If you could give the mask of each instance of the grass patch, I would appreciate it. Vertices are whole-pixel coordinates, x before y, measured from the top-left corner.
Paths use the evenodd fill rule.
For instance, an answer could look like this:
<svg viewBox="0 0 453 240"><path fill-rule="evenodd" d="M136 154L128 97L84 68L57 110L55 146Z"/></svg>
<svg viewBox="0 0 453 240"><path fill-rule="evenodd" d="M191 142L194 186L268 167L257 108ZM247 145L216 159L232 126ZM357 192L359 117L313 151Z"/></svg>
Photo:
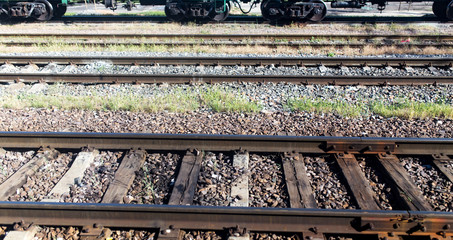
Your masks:
<svg viewBox="0 0 453 240"><path fill-rule="evenodd" d="M114 111L151 112L153 113L166 111L173 112L187 112L199 110L201 108L206 108L216 112L257 112L261 110L261 106L255 102L251 101L244 97L238 96L227 89L226 90L215 86L187 88L189 89L178 88L163 92L148 95L138 94L132 90L128 92L109 96L99 95L99 93L86 91L86 95L81 95L61 94L64 88L64 84L57 84L48 87L47 94L30 94L26 93L16 94L5 94L0 97L0 107L11 109L38 108L70 110L77 109L85 110Z"/></svg>
<svg viewBox="0 0 453 240"><path fill-rule="evenodd" d="M302 98L298 99L289 99L287 102L285 107L293 111L303 111L321 113L334 113L348 117L357 117L369 115L371 113L385 117L397 117L409 119L416 118L440 118L453 119L453 105L444 103L423 103L405 99L403 99L393 103L384 103L375 101L367 103L351 103L344 101L332 101L321 99L315 99Z"/></svg>
<svg viewBox="0 0 453 240"><path fill-rule="evenodd" d="M67 110L77 109L107 111L116 111L120 110L137 112L141 111L146 112L160 112L164 111L177 112L184 112L197 110L199 107L199 102L195 96L180 92L150 97L137 96L132 94L128 94L109 96L64 96L37 94L1 96L0 101L0 106L4 108L18 109L29 108L55 108Z"/></svg>
<svg viewBox="0 0 453 240"><path fill-rule="evenodd" d="M287 102L286 107L293 111L303 111L321 113L334 113L349 117L358 117L366 114L366 109L364 105L358 104L351 104L347 102L341 101L329 101L321 99L314 99L303 98L299 99L289 99Z"/></svg>
<svg viewBox="0 0 453 240"><path fill-rule="evenodd" d="M250 101L244 97L235 96L232 92L218 88L217 86L212 88L208 88L201 96L201 102L211 109L216 112L257 112L261 110L261 106L254 102Z"/></svg>
<svg viewBox="0 0 453 240"><path fill-rule="evenodd" d="M385 117L399 117L411 119L414 118L425 118L430 117L453 119L453 107L451 104L435 103L422 103L413 101L403 100L403 101L388 105L381 103L372 103L370 107L372 112Z"/></svg>
<svg viewBox="0 0 453 240"><path fill-rule="evenodd" d="M67 12L63 15L66 16L75 16L78 14L75 12Z"/></svg>

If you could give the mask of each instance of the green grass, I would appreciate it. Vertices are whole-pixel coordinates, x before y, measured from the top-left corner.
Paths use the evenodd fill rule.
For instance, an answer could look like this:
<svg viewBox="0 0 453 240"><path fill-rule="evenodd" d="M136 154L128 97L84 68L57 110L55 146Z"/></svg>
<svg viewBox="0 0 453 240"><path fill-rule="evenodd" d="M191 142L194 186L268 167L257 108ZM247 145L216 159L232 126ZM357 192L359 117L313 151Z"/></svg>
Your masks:
<svg viewBox="0 0 453 240"><path fill-rule="evenodd" d="M215 86L209 86L205 89L200 87L199 90L178 88L168 92L144 96L131 92L107 96L100 96L96 92L92 92L87 96L66 95L59 93L61 88L64 88L64 84L56 84L48 87L47 94L6 94L0 97L0 107L11 109L38 108L45 108L49 109L56 108L66 110L78 109L87 110L110 111L154 112L153 113L166 111L173 112L186 112L198 110L202 108L209 109L215 112L256 112L261 110L261 106L254 102L247 100L247 98L239 96L226 89L221 89Z"/></svg>
<svg viewBox="0 0 453 240"><path fill-rule="evenodd" d="M223 88L218 85L204 85L188 87L173 88L167 91L159 91L158 93L145 95L137 94L133 88L128 91L106 96L101 95L94 90L85 92L81 95L65 94L66 84L55 84L47 87L46 94L41 93L37 94L27 93L14 94L5 92L0 97L0 107L11 109L38 108L70 110L75 109L105 111L117 111L150 112L154 113L166 111L171 112L187 112L205 109L215 112L258 112L263 108L258 102L253 101L230 88ZM390 103L386 103L379 101L367 101L366 99L352 103L344 101L303 97L288 99L284 106L287 110L321 113L331 113L354 118L374 114L386 117L397 117L409 119L416 118L442 118L453 119L453 105L445 100L434 103L423 103L403 98Z"/></svg>
<svg viewBox="0 0 453 240"><path fill-rule="evenodd" d="M293 111L303 111L321 113L334 113L349 117L358 117L366 114L366 109L364 105L358 104L352 104L342 101L329 101L321 99L315 99L301 98L299 99L289 99L287 102L286 107Z"/></svg>
<svg viewBox="0 0 453 240"><path fill-rule="evenodd" d="M431 117L453 119L453 107L451 104L433 103L423 103L412 101L405 100L391 105L386 105L382 103L373 103L370 107L372 112L385 117L399 117L411 119L414 118L424 118Z"/></svg>
<svg viewBox="0 0 453 240"><path fill-rule="evenodd" d="M212 88L208 88L206 92L201 95L201 102L211 109L216 112L257 112L261 110L261 106L254 102L248 101L245 97L241 97L234 95L231 91L223 90L217 87Z"/></svg>
<svg viewBox="0 0 453 240"><path fill-rule="evenodd" d="M45 108L49 109L54 108L69 110L74 109L108 111L120 111L118 110L138 112L140 111L147 112L160 112L164 111L177 112L184 112L197 110L199 107L199 102L195 96L180 92L146 98L146 97L131 95L116 95L107 97L101 96L60 96L52 95L52 96L41 94L15 95L4 96L0 97L0 106L4 108L18 109L29 108Z"/></svg>
<svg viewBox="0 0 453 240"><path fill-rule="evenodd" d="M348 117L357 117L369 115L370 113L386 117L397 117L409 119L418 118L440 118L453 119L453 104L437 103L423 103L405 99L402 99L393 103L372 102L366 103L351 103L344 101L331 101L323 99L317 99L301 98L299 99L289 99L287 102L285 107L293 111L303 111L321 113L333 113Z"/></svg>
<svg viewBox="0 0 453 240"><path fill-rule="evenodd" d="M75 16L78 14L75 12L67 12L63 15L66 16Z"/></svg>

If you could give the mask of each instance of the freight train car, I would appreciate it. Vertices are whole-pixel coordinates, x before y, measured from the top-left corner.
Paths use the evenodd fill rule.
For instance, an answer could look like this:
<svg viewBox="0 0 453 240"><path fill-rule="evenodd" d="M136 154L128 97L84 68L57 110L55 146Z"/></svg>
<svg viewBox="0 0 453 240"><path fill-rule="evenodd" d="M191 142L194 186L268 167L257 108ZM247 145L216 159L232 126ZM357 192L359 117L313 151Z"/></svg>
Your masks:
<svg viewBox="0 0 453 240"><path fill-rule="evenodd" d="M226 19L233 4L237 6L242 12L246 13L250 12L252 8L259 6L263 17L268 20L273 21L277 21L283 19L319 22L326 16L327 12L326 2L330 2L332 8L363 8L367 3L376 4L378 10L384 10L388 2L397 0L351 0L347 1L329 0L324 1L322 0L139 0L141 5L164 5L167 18L174 21L181 21L197 19L204 19L218 21L222 21ZM0 0L0 20L3 20L15 17L22 18L32 18L44 21L49 20L54 17L62 17L66 11L68 0L36 0L30 1L8 0ZM441 21L453 20L453 0L434 0L432 6L433 12ZM118 4L116 0L104 0L104 3L107 8L116 9ZM243 9L243 4L248 4L251 8L247 10ZM421 2L425 0L410 0L413 2ZM129 7L132 4L131 0L127 0Z"/></svg>
<svg viewBox="0 0 453 240"><path fill-rule="evenodd" d="M66 11L67 7L67 0L39 0L29 1L7 0L0 0L0 20L4 21L13 18L30 18L35 19L41 21L46 21L52 18L56 17L60 17L64 15Z"/></svg>
<svg viewBox="0 0 453 240"><path fill-rule="evenodd" d="M283 19L296 20L301 20L317 22L322 20L326 16L327 12L326 2L330 2L332 8L363 8L367 3L376 4L379 11L384 10L388 2L400 2L400 0L352 0L348 1L328 0L325 1L321 0L140 0L140 5L165 5L165 14L170 20L177 21L196 19L207 19L217 21L222 21L226 19L233 4L237 6L244 13L248 13L254 7L259 6L263 17L268 20L275 21ZM441 21L453 20L453 0L434 0L432 7L433 12ZM116 0L106 0L106 7L116 9ZM247 3L251 8L244 12L242 5ZM427 0L409 0L412 2L423 2Z"/></svg>

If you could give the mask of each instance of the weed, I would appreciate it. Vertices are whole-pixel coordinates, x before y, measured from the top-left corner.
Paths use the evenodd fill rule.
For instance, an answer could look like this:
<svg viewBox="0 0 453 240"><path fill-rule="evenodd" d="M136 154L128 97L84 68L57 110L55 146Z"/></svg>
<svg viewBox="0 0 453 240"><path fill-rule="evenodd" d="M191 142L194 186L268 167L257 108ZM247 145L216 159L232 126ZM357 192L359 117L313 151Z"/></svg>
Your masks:
<svg viewBox="0 0 453 240"><path fill-rule="evenodd" d="M453 119L453 105L441 101L434 103L426 103L418 102L406 99L401 99L392 103L384 103L380 101L367 102L363 101L358 101L359 103L349 103L345 101L332 101L321 99L299 98L301 99L289 99L286 104L285 107L293 111L303 111L321 113L334 113L348 117L357 117L371 114L372 113L386 117L397 117L409 119L416 118L425 118L429 117L434 118L442 118Z"/></svg>
<svg viewBox="0 0 453 240"><path fill-rule="evenodd" d="M142 183L144 191L140 193L144 196L148 196L150 201L153 201L155 197L155 187L153 181L152 182L153 177L148 168L145 164L142 168L143 174L144 174L143 176Z"/></svg>
<svg viewBox="0 0 453 240"><path fill-rule="evenodd" d="M8 177L9 173L8 175L8 172L3 165L0 165L0 170L1 174L5 177Z"/></svg>
<svg viewBox="0 0 453 240"><path fill-rule="evenodd" d="M214 87L208 89L200 96L202 103L203 103L214 111L217 112L257 112L261 110L261 106L254 102L250 101L247 99L242 97L236 96L227 90L224 90L214 86Z"/></svg>
<svg viewBox="0 0 453 240"><path fill-rule="evenodd" d="M327 55L327 57L335 57L336 54L333 52L328 52Z"/></svg>
<svg viewBox="0 0 453 240"><path fill-rule="evenodd" d="M382 116L387 117L400 117L409 119L416 118L436 117L441 118L453 119L453 107L451 104L437 103L424 103L406 100L401 100L391 104L376 103L372 103L370 107L373 112Z"/></svg>
<svg viewBox="0 0 453 240"><path fill-rule="evenodd" d="M336 113L343 116L352 117L358 117L366 113L364 106L361 104L351 104L344 101L337 101L339 100L330 101L319 99L299 98L301 99L289 99L286 104L286 108L288 108L293 111L304 111L320 113Z"/></svg>

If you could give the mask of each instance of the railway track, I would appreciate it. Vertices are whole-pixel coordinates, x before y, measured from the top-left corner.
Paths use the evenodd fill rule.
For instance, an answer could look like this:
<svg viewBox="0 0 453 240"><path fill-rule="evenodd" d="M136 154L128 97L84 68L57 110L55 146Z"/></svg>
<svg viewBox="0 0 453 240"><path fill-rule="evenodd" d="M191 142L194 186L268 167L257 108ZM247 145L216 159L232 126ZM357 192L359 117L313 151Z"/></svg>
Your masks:
<svg viewBox="0 0 453 240"><path fill-rule="evenodd" d="M84 73L42 72L37 71L32 73L6 72L0 73L0 82L23 82L27 83L46 82L50 83L55 82L86 83L86 84L101 83L190 83L245 82L286 82L308 84L356 85L414 85L437 84L451 84L452 79L450 75L437 74L439 71L451 69L453 60L448 58L419 58L415 59L403 58L304 58L278 57L274 58L246 57L47 57L25 56L1 56L0 64L12 66L38 65L42 67L50 64L65 65L71 65L74 69L79 65L89 64L95 62L102 62L117 65L125 65L139 67L180 66L210 66L214 67L239 66L244 69L248 66L254 68L263 68L267 66L303 68L307 67L318 68L325 72L327 68L340 69L347 72L349 68L359 68L366 72L371 67L387 69L390 71L394 68L409 72L416 68L425 68L433 74L427 76L417 74L406 76L394 76L390 75L376 76L371 76L367 74L360 75L316 74L296 75L288 74L284 75L274 74L237 74L231 75L195 73L191 74L135 74Z"/></svg>
<svg viewBox="0 0 453 240"><path fill-rule="evenodd" d="M86 64L95 61L103 61L118 65L196 65L229 66L233 65L248 66L263 66L267 65L288 66L304 66L309 67L322 65L328 67L337 67L341 66L350 67L362 67L366 66L373 67L434 67L449 68L453 66L453 58L387 58L365 57L205 57L201 56L191 57L141 57L137 56L131 57L99 56L72 56L68 57L50 56L0 56L0 64L27 65L27 64L46 65L51 63L63 65L76 64Z"/></svg>
<svg viewBox="0 0 453 240"><path fill-rule="evenodd" d="M354 138L330 137L250 136L203 135L104 134L82 133L14 133L2 132L0 136L0 143L4 166L13 166L10 157L25 153L28 159L14 168L7 178L3 175L0 186L0 199L4 201L14 199L19 196L20 201L32 201L28 196L41 188L41 194L34 193L39 202L0 202L0 224L30 231L37 231L32 225L62 227L70 226L81 230L81 239L93 239L113 232L107 229L144 229L155 233L154 239L186 239L184 233L194 231L215 231L235 239L248 239L258 232L298 235L295 239L428 239L451 239L453 219L451 212L439 212L440 206L432 198L429 191L448 192L442 196L451 197L453 178L452 166L453 139ZM326 209L325 203L335 200L322 200L316 176L311 174L313 164L326 163L322 172L340 176L351 199L351 210L341 210L344 206L337 205L336 209ZM148 176L163 182L166 197L161 200L164 205L118 205L128 199L132 189ZM99 175L111 174L112 178L100 178L105 189L98 197L97 203L75 204L64 198L82 189L79 185L88 184L97 185L89 174L90 170ZM368 166L379 173L386 186L395 198L391 203L394 207L392 211L383 211L386 207L376 190L374 180L367 175L368 169L362 167L364 157L372 165ZM65 170L53 176L48 190L42 191L42 187L35 187L29 182L42 183L51 163L72 154ZM407 157L415 157L422 160L409 163L439 174L423 176L430 182L428 191L419 181L413 181L411 167L407 167ZM276 208L241 208L260 206L255 195L255 185L259 185L266 202L280 198L289 204ZM216 192L228 195L224 203L206 206L198 199ZM234 177L223 180L217 176L225 163L232 166ZM109 168L112 164L106 151L122 153L116 159L117 170L110 172ZM278 186L268 188L266 174L283 180L274 182L283 189L277 190ZM169 158L177 155L181 156L170 174L167 167L173 165ZM159 196L159 183L154 182L155 188L150 196ZM263 162L259 156L277 156ZM225 190L217 187L225 183L230 186ZM148 193L146 187L135 191ZM453 211L452 204L443 211ZM83 202L89 201L89 194L85 192L86 198ZM157 174L169 175L167 180ZM334 164L338 170L336 174L332 169ZM273 165L278 168L259 168ZM329 176L321 182L330 182ZM218 171L211 174L210 168ZM449 204L448 199L441 204Z"/></svg>
<svg viewBox="0 0 453 240"><path fill-rule="evenodd" d="M256 41L246 42L232 42L228 40L224 41L168 41L170 42L152 41L146 42L138 41L134 42L113 40L114 41L106 41L102 40L102 42L70 41L65 41L64 45L73 45L89 47L106 47L118 45L135 46L161 46L172 47L191 46L224 47L222 46L233 47L239 47L260 46L274 48L281 47L302 48L300 47L321 48L331 47L338 48L363 48L367 46L372 46L376 48L388 47L391 46L409 49L440 48L451 48L453 45L452 43L435 43L431 42L427 43L401 43L397 42L377 43L354 43L343 42L339 43L335 42L329 42L325 43L319 42L260 42ZM21 47L40 46L51 45L48 40L38 41L27 41L21 40L19 41L6 41L0 42L0 44L9 47Z"/></svg>
<svg viewBox="0 0 453 240"><path fill-rule="evenodd" d="M68 45L87 46L96 47L94 46L103 47L107 47L116 45L139 46L164 46L168 47L195 46L221 47L223 46L238 47L261 46L274 48L279 47L286 47L299 48L303 47L320 48L332 47L337 48L363 48L371 45L377 48L387 47L391 46L409 49L416 48L416 49L431 48L449 48L453 47L453 44L449 43L409 43L411 44L403 43L383 43L385 44L375 43L371 44L367 43L328 43L306 42L302 43L286 42L247 42L243 43L231 42L212 42L208 41L198 42L187 42L181 41L161 42L157 41L147 42L128 42L124 41L92 42L93 43L82 41L65 41L64 44ZM26 41L0 42L0 44L9 47L27 47L41 45L39 46L44 46L50 43L46 40L42 41Z"/></svg>
<svg viewBox="0 0 453 240"><path fill-rule="evenodd" d="M301 48L302 47L323 48L327 47L344 48L363 48L367 46L372 46L378 48L393 46L407 48L448 48L452 47L452 36L448 35L412 35L412 36L392 34L388 35L369 35L359 34L337 35L287 34L254 34L250 35L210 34L143 34L139 35L133 34L33 34L11 33L0 34L0 44L8 47L17 46L27 47L34 46L44 46L59 43L67 45L107 47L114 45L141 46L164 46L168 47L183 46L207 46L211 47L230 46L242 47L246 46L283 47Z"/></svg>
<svg viewBox="0 0 453 240"><path fill-rule="evenodd" d="M362 16L358 17L350 16L331 16L327 15L322 22L315 24L328 24L340 22L349 23L406 23L411 24L419 22L439 22L439 19L434 16L412 17L403 16L397 17L393 16ZM64 16L60 19L53 19L52 22L66 22L64 23L81 22L95 23L104 22L156 22L160 23L169 22L167 18L163 16ZM254 24L269 23L260 16L230 16L222 23ZM280 24L289 24L284 22L279 23ZM216 22L212 24L220 24Z"/></svg>
<svg viewBox="0 0 453 240"><path fill-rule="evenodd" d="M326 39L333 40L354 39L367 40L380 39L401 40L405 40L408 38L407 34L402 35L396 34L321 34L323 33L315 34L246 34L248 35L240 34L150 34L146 33L138 34L123 34L119 33L105 34L101 34L97 33L93 34L76 33L78 34L64 33L0 33L0 38L12 38L16 37L21 39L32 38L77 39L83 39L87 40L92 39L143 39L193 39L216 40L267 40L271 39L279 40L283 39L288 40L301 40ZM429 35L418 34L409 36L413 40L452 41L453 37L452 35Z"/></svg>
<svg viewBox="0 0 453 240"><path fill-rule="evenodd" d="M242 82L256 82L267 83L272 82L276 83L281 82L308 84L349 85L377 85L381 86L394 85L424 85L451 84L453 79L449 76L415 76L405 77L383 76L376 77L360 76L274 76L238 75L234 76L228 75L178 75L174 74L166 75L150 75L144 74L138 75L136 74L132 75L126 74L124 75L114 74L18 74L10 73L12 74L0 74L0 82L47 83L70 83L93 84L119 84L123 83L138 84L167 83L176 84L188 83L192 84L203 83Z"/></svg>

